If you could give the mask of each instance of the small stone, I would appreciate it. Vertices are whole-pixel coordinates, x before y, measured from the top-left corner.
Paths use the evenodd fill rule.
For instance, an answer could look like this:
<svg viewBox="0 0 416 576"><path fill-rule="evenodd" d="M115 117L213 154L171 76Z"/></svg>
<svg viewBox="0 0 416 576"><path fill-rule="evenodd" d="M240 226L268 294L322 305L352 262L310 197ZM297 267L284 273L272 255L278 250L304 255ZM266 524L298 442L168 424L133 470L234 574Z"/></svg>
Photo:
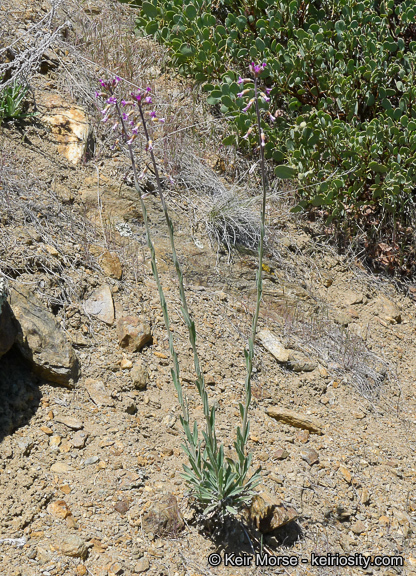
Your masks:
<svg viewBox="0 0 416 576"><path fill-rule="evenodd" d="M88 458L87 458L84 463L86 467L87 466L92 465L98 462L101 459L97 456L93 456Z"/></svg>
<svg viewBox="0 0 416 576"><path fill-rule="evenodd" d="M352 481L352 475L350 471L343 465L341 464L339 467L339 471L344 479L347 483L351 483Z"/></svg>
<svg viewBox="0 0 416 576"><path fill-rule="evenodd" d="M303 444L307 443L309 439L310 435L309 430L300 430L296 433L295 437L296 441L297 441Z"/></svg>
<svg viewBox="0 0 416 576"><path fill-rule="evenodd" d="M290 351L289 359L286 366L295 372L312 372L317 366L317 362L310 359L301 352L297 352Z"/></svg>
<svg viewBox="0 0 416 576"><path fill-rule="evenodd" d="M380 517L378 521L380 525L388 526L390 522L389 518L386 516L384 515Z"/></svg>
<svg viewBox="0 0 416 576"><path fill-rule="evenodd" d="M318 369L319 373L322 378L327 378L329 375L328 370L324 367L322 365L318 364Z"/></svg>
<svg viewBox="0 0 416 576"><path fill-rule="evenodd" d="M361 534L366 531L366 527L364 523L361 521L359 520L355 522L351 527L352 532L357 535Z"/></svg>
<svg viewBox="0 0 416 576"><path fill-rule="evenodd" d="M127 500L120 500L114 505L114 509L122 515L125 515L128 511L130 507L130 502Z"/></svg>
<svg viewBox="0 0 416 576"><path fill-rule="evenodd" d="M84 448L88 435L86 432L82 431L77 431L70 442L73 447L76 448L80 449Z"/></svg>
<svg viewBox="0 0 416 576"><path fill-rule="evenodd" d="M277 449L272 456L272 458L279 460L283 460L289 457L289 454L287 450L285 449Z"/></svg>
<svg viewBox="0 0 416 576"><path fill-rule="evenodd" d="M65 494L70 494L71 492L71 488L68 484L64 484L59 487L62 493L63 492Z"/></svg>
<svg viewBox="0 0 416 576"><path fill-rule="evenodd" d="M268 330L261 330L257 337L266 350L271 353L278 362L284 364L288 362L289 358L289 351L285 349L281 342L277 338L273 333Z"/></svg>
<svg viewBox="0 0 416 576"><path fill-rule="evenodd" d="M150 569L150 564L148 559L144 557L143 557L139 559L134 568L134 572L138 574L145 572Z"/></svg>
<svg viewBox="0 0 416 576"><path fill-rule="evenodd" d="M131 377L134 385L137 390L145 390L149 381L149 374L147 369L143 365L141 361L137 361L134 365L131 371Z"/></svg>
<svg viewBox="0 0 416 576"><path fill-rule="evenodd" d="M132 361L126 358L123 358L120 363L121 370L122 369L130 369L134 366L133 365Z"/></svg>
<svg viewBox="0 0 416 576"><path fill-rule="evenodd" d="M300 453L301 456L303 460L304 460L311 466L316 463L319 462L319 456L317 452L317 451L312 448L304 448Z"/></svg>
<svg viewBox="0 0 416 576"><path fill-rule="evenodd" d="M368 505L370 502L370 496L367 489L365 487L363 488L362 489L360 495L360 502L365 505Z"/></svg>
<svg viewBox="0 0 416 576"><path fill-rule="evenodd" d="M179 510L176 498L173 494L168 494L161 497L159 501L154 502L150 511L142 518L142 528L146 534L152 533L156 536L174 535L183 529L184 524Z"/></svg>
<svg viewBox="0 0 416 576"><path fill-rule="evenodd" d="M117 254L106 251L99 260L99 263L103 270L106 275L117 280L121 280L122 276L122 268L120 260Z"/></svg>
<svg viewBox="0 0 416 576"><path fill-rule="evenodd" d="M34 446L34 442L32 438L26 437L20 439L16 442L23 456L28 456Z"/></svg>
<svg viewBox="0 0 416 576"><path fill-rule="evenodd" d="M67 464L62 462L57 462L51 466L51 470L52 472L61 473L67 473L72 471L71 467Z"/></svg>
<svg viewBox="0 0 416 576"><path fill-rule="evenodd" d="M87 574L87 569L85 565L81 564L79 564L76 568L75 573L76 571L76 576L86 576Z"/></svg>
<svg viewBox="0 0 416 576"><path fill-rule="evenodd" d="M277 497L263 490L261 493L255 495L252 501L250 508L243 511L247 521L255 526L262 534L267 534L297 518L297 514L294 509L286 506L275 498Z"/></svg>
<svg viewBox="0 0 416 576"><path fill-rule="evenodd" d="M303 414L301 414L291 410L283 409L276 407L270 407L265 411L269 416L275 419L291 426L308 430L312 433L322 435L323 431L321 424L317 421Z"/></svg>
<svg viewBox="0 0 416 576"><path fill-rule="evenodd" d="M53 430L50 428L46 426L41 426L41 431L48 435L53 435Z"/></svg>
<svg viewBox="0 0 416 576"><path fill-rule="evenodd" d="M84 304L84 309L86 313L95 316L106 324L111 325L113 324L115 318L114 309L114 304L111 291L108 285L104 285L94 290Z"/></svg>
<svg viewBox="0 0 416 576"><path fill-rule="evenodd" d="M58 544L58 548L60 552L66 556L80 558L85 559L88 553L88 548L86 544L82 538L76 534L60 534L60 539Z"/></svg>
<svg viewBox="0 0 416 576"><path fill-rule="evenodd" d="M52 502L48 505L47 509L48 513L55 517L60 519L64 519L71 515L71 512L68 506L64 500L59 500Z"/></svg>
<svg viewBox="0 0 416 576"><path fill-rule="evenodd" d="M167 428L171 428L175 425L176 421L176 416L172 413L170 413L164 417L162 422Z"/></svg>
<svg viewBox="0 0 416 576"><path fill-rule="evenodd" d="M71 445L68 440L65 439L61 444L59 447L59 452L63 453L67 453L70 452L71 448Z"/></svg>
<svg viewBox="0 0 416 576"><path fill-rule="evenodd" d="M152 342L152 336L150 326L149 324L140 318L131 316L127 316L120 319L117 323L117 334L120 346L127 349L132 352L140 351L144 346Z"/></svg>
<svg viewBox="0 0 416 576"><path fill-rule="evenodd" d="M57 435L54 436L53 436L49 439L49 443L50 447L54 450L57 450L61 442L61 437Z"/></svg>
<svg viewBox="0 0 416 576"><path fill-rule="evenodd" d="M83 428L83 423L75 418L69 416L57 415L55 417L55 421L61 423L70 428L74 430L79 430Z"/></svg>
<svg viewBox="0 0 416 576"><path fill-rule="evenodd" d="M89 378L85 382L85 387L89 395L92 400L98 407L107 406L114 406L114 402L108 392L103 382Z"/></svg>
<svg viewBox="0 0 416 576"><path fill-rule="evenodd" d="M382 295L380 295L375 302L375 306L378 313L381 314L383 318L392 324L401 323L402 320L400 308L392 301Z"/></svg>

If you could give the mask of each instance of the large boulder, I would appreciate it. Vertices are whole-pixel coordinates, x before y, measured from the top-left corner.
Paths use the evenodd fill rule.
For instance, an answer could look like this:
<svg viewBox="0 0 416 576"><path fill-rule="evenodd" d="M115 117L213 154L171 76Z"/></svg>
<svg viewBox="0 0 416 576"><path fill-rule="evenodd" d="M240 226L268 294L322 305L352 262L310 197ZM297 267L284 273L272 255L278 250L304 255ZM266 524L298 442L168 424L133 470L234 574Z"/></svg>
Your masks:
<svg viewBox="0 0 416 576"><path fill-rule="evenodd" d="M56 319L29 290L25 285L11 289L9 300L14 317L16 321L17 331L16 343L21 353L31 364L34 372L51 382L72 387L79 375L79 364L74 351L68 339Z"/></svg>

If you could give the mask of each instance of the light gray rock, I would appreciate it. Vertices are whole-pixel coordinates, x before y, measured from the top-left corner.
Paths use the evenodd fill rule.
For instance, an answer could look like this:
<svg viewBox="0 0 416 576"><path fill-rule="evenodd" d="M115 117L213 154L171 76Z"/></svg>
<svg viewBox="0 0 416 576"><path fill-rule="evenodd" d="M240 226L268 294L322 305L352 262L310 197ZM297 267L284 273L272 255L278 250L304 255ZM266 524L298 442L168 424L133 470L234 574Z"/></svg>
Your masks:
<svg viewBox="0 0 416 576"><path fill-rule="evenodd" d="M102 321L109 325L113 324L115 316L114 309L114 304L111 291L108 285L106 284L94 290L84 304L85 313L95 316Z"/></svg>

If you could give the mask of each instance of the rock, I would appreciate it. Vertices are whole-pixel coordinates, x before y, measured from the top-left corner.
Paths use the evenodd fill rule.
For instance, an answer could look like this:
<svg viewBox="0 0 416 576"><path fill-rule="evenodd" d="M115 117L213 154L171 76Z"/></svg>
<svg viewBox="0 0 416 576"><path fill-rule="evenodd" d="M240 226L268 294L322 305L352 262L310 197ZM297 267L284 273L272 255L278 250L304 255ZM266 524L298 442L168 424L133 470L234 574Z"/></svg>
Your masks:
<svg viewBox="0 0 416 576"><path fill-rule="evenodd" d="M55 415L55 421L59 423L61 423L70 428L76 430L81 430L84 426L82 422L70 416L59 415Z"/></svg>
<svg viewBox="0 0 416 576"><path fill-rule="evenodd" d="M120 363L121 370L130 369L134 366L133 365L132 361L126 358L123 358Z"/></svg>
<svg viewBox="0 0 416 576"><path fill-rule="evenodd" d="M275 419L291 426L308 430L312 433L320 435L324 434L321 424L317 421L310 417L291 410L283 409L275 407L269 407L266 411L267 415Z"/></svg>
<svg viewBox="0 0 416 576"><path fill-rule="evenodd" d="M61 519L65 519L72 514L68 506L64 500L59 500L52 502L48 505L47 509L48 513L57 518Z"/></svg>
<svg viewBox="0 0 416 576"><path fill-rule="evenodd" d="M243 513L248 523L253 524L262 534L267 534L297 518L298 515L294 509L284 505L271 494L263 490L261 493L255 495L252 501L250 508L246 509Z"/></svg>
<svg viewBox="0 0 416 576"><path fill-rule="evenodd" d="M32 438L26 437L20 439L16 442L23 456L28 456L34 446L34 442Z"/></svg>
<svg viewBox="0 0 416 576"><path fill-rule="evenodd" d="M61 462L57 462L51 466L51 470L52 472L61 473L67 473L72 471L72 470L71 466L65 463Z"/></svg>
<svg viewBox="0 0 416 576"><path fill-rule="evenodd" d="M106 251L99 260L100 265L106 275L117 280L121 280L122 276L122 268L120 260L117 254Z"/></svg>
<svg viewBox="0 0 416 576"><path fill-rule="evenodd" d="M33 370L48 381L72 387L79 374L79 364L74 351L68 339L55 318L30 291L27 286L21 286L17 289L12 289L10 295L10 305L17 322L18 333L16 338L16 342L22 355L32 364Z"/></svg>
<svg viewBox="0 0 416 576"><path fill-rule="evenodd" d="M151 533L155 536L161 536L174 535L183 529L184 525L178 506L176 498L173 494L166 494L153 504L152 509L146 513L142 520L142 527L145 533L149 534Z"/></svg>
<svg viewBox="0 0 416 576"><path fill-rule="evenodd" d="M114 402L112 399L103 383L103 382L89 378L85 382L85 387L89 395L92 400L98 407L107 406L114 406Z"/></svg>
<svg viewBox="0 0 416 576"><path fill-rule="evenodd" d="M128 511L130 507L130 502L127 500L120 500L114 505L114 509L122 515L125 515Z"/></svg>
<svg viewBox="0 0 416 576"><path fill-rule="evenodd" d="M71 441L70 440L71 445L75 448L80 449L84 448L88 435L86 432L82 431L78 431L73 437Z"/></svg>
<svg viewBox="0 0 416 576"><path fill-rule="evenodd" d="M139 559L134 568L134 572L138 574L145 572L150 569L150 564L148 559L143 557Z"/></svg>
<svg viewBox="0 0 416 576"><path fill-rule="evenodd" d="M287 363L287 367L291 369L295 372L312 372L318 365L316 361L311 360L301 352L297 352L289 351L289 358Z"/></svg>
<svg viewBox="0 0 416 576"><path fill-rule="evenodd" d="M370 496L367 489L364 487L363 487L360 494L360 502L365 505L368 505L370 502Z"/></svg>
<svg viewBox="0 0 416 576"><path fill-rule="evenodd" d="M358 520L351 526L351 528L352 532L357 535L359 535L366 531L366 527L364 523L362 521Z"/></svg>
<svg viewBox="0 0 416 576"><path fill-rule="evenodd" d="M90 457L86 459L84 463L86 467L87 466L92 465L98 462L100 459L97 455Z"/></svg>
<svg viewBox="0 0 416 576"><path fill-rule="evenodd" d="M7 301L2 301L5 296L1 292L2 288L0 283L0 305L1 303L0 312L0 357L8 352L14 343L18 333L17 327L13 317L13 314L9 304Z"/></svg>
<svg viewBox="0 0 416 576"><path fill-rule="evenodd" d="M117 334L120 346L127 349L132 352L139 351L147 344L151 343L152 339L151 329L149 324L140 318L131 316L126 316L117 321Z"/></svg>
<svg viewBox="0 0 416 576"><path fill-rule="evenodd" d="M88 572L86 566L82 564L80 564L76 567L76 571L75 569L76 576L86 576Z"/></svg>
<svg viewBox="0 0 416 576"><path fill-rule="evenodd" d="M109 325L113 324L115 316L114 309L114 304L111 291L108 285L104 285L94 290L84 304L84 309L86 313L95 316L102 321Z"/></svg>
<svg viewBox="0 0 416 576"><path fill-rule="evenodd" d="M272 458L279 460L283 460L289 457L289 454L286 449L278 449L272 456Z"/></svg>
<svg viewBox="0 0 416 576"><path fill-rule="evenodd" d="M301 456L303 460L304 460L311 466L316 463L319 462L319 456L317 452L312 448L304 448L300 453Z"/></svg>
<svg viewBox="0 0 416 576"><path fill-rule="evenodd" d="M135 388L139 390L145 390L149 381L149 374L147 369L140 360L134 364L130 374Z"/></svg>
<svg viewBox="0 0 416 576"><path fill-rule="evenodd" d="M78 164L84 156L92 137L92 133L88 122L87 115L81 107L68 103L67 99L57 94L53 94L47 93L47 97L41 103L46 111L41 118L51 129L51 131L58 145L58 152L68 159L73 164Z"/></svg>
<svg viewBox="0 0 416 576"><path fill-rule="evenodd" d="M88 556L88 547L82 538L76 534L70 533L68 534L60 534L60 539L57 547L60 552L66 556L79 558L84 559Z"/></svg>
<svg viewBox="0 0 416 576"><path fill-rule="evenodd" d="M341 464L339 467L339 471L344 479L347 483L351 483L352 481L352 475L350 471L345 466Z"/></svg>
<svg viewBox="0 0 416 576"><path fill-rule="evenodd" d="M50 446L52 450L56 450L57 451L62 439L61 438L59 435L55 435L51 437L49 441L49 446Z"/></svg>
<svg viewBox="0 0 416 576"><path fill-rule="evenodd" d="M260 341L266 350L270 352L275 358L278 362L283 364L289 361L289 351L285 349L281 342L277 338L273 333L268 330L262 330L258 333L257 337Z"/></svg>
<svg viewBox="0 0 416 576"><path fill-rule="evenodd" d="M348 306L352 306L358 304L362 304L364 301L364 294L360 292L361 293L357 293L351 290L344 290L342 294L342 300L344 305Z"/></svg>
<svg viewBox="0 0 416 576"><path fill-rule="evenodd" d="M398 306L392 301L383 295L379 295L375 302L375 306L376 312L382 316L384 320L388 321L392 324L401 323L402 319L401 316L401 312Z"/></svg>

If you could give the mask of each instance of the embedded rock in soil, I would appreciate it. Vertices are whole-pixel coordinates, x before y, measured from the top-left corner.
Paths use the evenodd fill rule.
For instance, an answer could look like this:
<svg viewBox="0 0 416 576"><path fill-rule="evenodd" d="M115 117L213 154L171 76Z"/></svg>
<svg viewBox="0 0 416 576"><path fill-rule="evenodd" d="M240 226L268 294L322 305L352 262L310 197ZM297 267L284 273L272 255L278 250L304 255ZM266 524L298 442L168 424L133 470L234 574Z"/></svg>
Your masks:
<svg viewBox="0 0 416 576"><path fill-rule="evenodd" d="M152 340L150 325L138 317L126 316L117 321L117 334L120 346L127 349L132 352L139 351L147 344L149 344Z"/></svg>
<svg viewBox="0 0 416 576"><path fill-rule="evenodd" d="M313 419L308 416L295 412L291 410L283 409L275 407L269 407L266 411L267 415L275 419L291 426L304 429L316 434L321 435L323 434L323 429L319 422Z"/></svg>
<svg viewBox="0 0 416 576"><path fill-rule="evenodd" d="M52 134L58 144L58 152L68 159L73 164L78 164L84 156L87 150L92 135L86 114L81 107L69 104L65 98L57 94L48 94L47 99L40 103L47 109L41 120L50 126Z"/></svg>
<svg viewBox="0 0 416 576"><path fill-rule="evenodd" d="M273 333L268 330L261 330L258 334L258 338L266 350L270 352L275 358L279 363L284 363L288 362L289 358L289 351L285 349L281 342L277 338Z"/></svg>
<svg viewBox="0 0 416 576"><path fill-rule="evenodd" d="M317 366L317 362L310 359L301 352L294 352L290 351L289 359L287 363L287 367L291 369L295 372L310 372L314 370Z"/></svg>
<svg viewBox="0 0 416 576"><path fill-rule="evenodd" d="M263 490L260 494L256 494L253 499L250 508L246 509L243 513L248 523L253 524L258 530L264 534L272 532L276 529L283 526L296 519L298 515L294 509L284 505L271 494Z"/></svg>
<svg viewBox="0 0 416 576"><path fill-rule="evenodd" d="M94 290L84 304L85 313L96 316L99 319L109 325L113 324L115 316L114 311L114 304L111 291L108 285L104 285Z"/></svg>
<svg viewBox="0 0 416 576"><path fill-rule="evenodd" d="M18 290L13 288L10 294L10 305L17 323L18 334L17 332L16 342L21 353L31 364L34 371L48 381L72 387L79 374L79 363L71 344L55 318L30 291L26 286L19 286Z"/></svg>
<svg viewBox="0 0 416 576"><path fill-rule="evenodd" d="M82 538L76 534L69 534L60 534L60 540L57 547L60 552L66 556L80 558L85 559L88 554L88 547Z"/></svg>
<svg viewBox="0 0 416 576"><path fill-rule="evenodd" d="M85 387L91 399L98 407L105 406L114 406L114 402L108 392L103 382L89 378L85 382Z"/></svg>
<svg viewBox="0 0 416 576"><path fill-rule="evenodd" d="M140 360L133 365L131 372L131 376L134 386L138 390L145 390L149 381L149 374L147 369L143 366Z"/></svg>
<svg viewBox="0 0 416 576"><path fill-rule="evenodd" d="M99 263L104 272L106 276L108 276L117 280L121 280L122 276L122 268L119 257L115 253L111 253L108 251L106 251L99 260Z"/></svg>
<svg viewBox="0 0 416 576"><path fill-rule="evenodd" d="M151 509L144 517L142 521L142 527L145 533L149 534L151 533L156 536L161 536L174 535L183 529L184 525L178 506L176 498L173 494L167 494L162 496L159 501L154 503Z"/></svg>

